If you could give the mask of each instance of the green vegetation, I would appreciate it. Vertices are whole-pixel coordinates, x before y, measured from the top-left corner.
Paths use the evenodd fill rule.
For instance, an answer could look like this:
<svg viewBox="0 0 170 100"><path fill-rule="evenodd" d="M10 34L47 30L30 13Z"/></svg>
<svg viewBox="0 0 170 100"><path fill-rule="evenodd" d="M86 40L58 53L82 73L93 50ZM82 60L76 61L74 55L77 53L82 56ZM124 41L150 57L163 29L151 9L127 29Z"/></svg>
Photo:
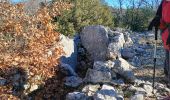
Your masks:
<svg viewBox="0 0 170 100"><path fill-rule="evenodd" d="M125 15L123 17L123 27L129 28L130 29L134 31L142 31L147 29L149 22L150 19L153 18L154 12L152 9L148 8L144 8L136 9L134 10L130 8L131 9L127 9Z"/></svg>
<svg viewBox="0 0 170 100"><path fill-rule="evenodd" d="M74 5L71 10L62 12L62 16L59 16L55 17L55 22L58 26L58 28L56 30L63 34L68 35L66 36L71 36L75 34L76 33L80 33L81 29L86 26L91 25L102 25L107 26L111 28L115 27L114 26L114 18L113 14L108 6L105 5L100 2L100 0L62 0L68 2L69 2Z"/></svg>
<svg viewBox="0 0 170 100"><path fill-rule="evenodd" d="M157 8L159 4L159 2L152 5L148 3L151 3L149 2L140 1L132 0L126 0L126 4L125 5L125 0L115 0L114 2L118 3L117 4L117 6L113 7L108 6L106 2L103 0L62 0L62 2L68 2L72 4L73 6L71 10L62 12L62 16L58 16L54 18L54 23L58 26L56 29L56 31L58 31L63 34L67 36L72 36L76 33L80 33L83 27L90 25L101 25L109 27L112 29L115 27L127 28L133 31L142 31L146 30L150 21L154 16L155 15L155 11ZM58 0L52 0L55 1L60 1Z"/></svg>

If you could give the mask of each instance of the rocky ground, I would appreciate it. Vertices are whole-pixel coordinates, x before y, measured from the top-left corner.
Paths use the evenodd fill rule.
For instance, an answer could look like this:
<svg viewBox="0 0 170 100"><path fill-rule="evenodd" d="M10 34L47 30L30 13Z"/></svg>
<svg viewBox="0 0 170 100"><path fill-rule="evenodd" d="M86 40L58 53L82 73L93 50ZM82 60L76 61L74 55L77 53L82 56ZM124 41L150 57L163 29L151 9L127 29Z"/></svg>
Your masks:
<svg viewBox="0 0 170 100"><path fill-rule="evenodd" d="M157 51L156 75L155 84L155 90L153 95L152 91L153 67L154 38L154 34L151 32L134 33L130 31L126 30L116 29L115 31L111 31L106 29L102 29L102 25L97 27L95 26L85 29L82 37L81 35L82 44L91 55L94 61L93 66L89 66L87 71L84 79L85 84L83 88L74 92L67 94L66 99L69 100L98 100L156 100L160 100L168 97L170 90L167 86L167 81L164 77L163 69L164 61L164 51L160 37L159 36ZM107 36L102 40L100 35L103 34L102 38L106 35L102 33L96 37L96 35L90 36L90 33L94 33L95 28L99 32L107 30L105 33L108 34L109 42L107 45ZM81 67L79 71L83 68L88 66L87 63L82 60L80 63ZM89 43L82 43L90 37ZM103 51L107 49L107 52ZM84 34L89 34L87 35L84 36ZM97 37L97 40L94 39ZM106 59L105 57L106 52Z"/></svg>
<svg viewBox="0 0 170 100"><path fill-rule="evenodd" d="M155 93L152 93L153 58L154 38L154 34L151 32L145 32L137 33L122 29L118 28L114 30L101 26L89 26L84 28L80 36L76 37L76 52L74 47L75 47L74 43L69 41L69 43L67 39L64 40L65 49L68 54L67 59L63 61L56 72L56 76L52 77L41 84L37 84L36 80L41 80L41 78L38 74L31 83L27 82L24 76L29 76L29 74L21 69L11 69L13 73L8 72L0 70L0 99L5 100L9 99L20 100L47 100L88 100L156 100L156 99L160 100L169 96L170 90L167 86L167 82L164 76L163 70L164 60L164 51L162 45L160 37L158 41L157 55ZM75 53L77 53L78 56L75 62ZM73 67L75 63L78 67ZM69 55L74 57L70 59Z"/></svg>

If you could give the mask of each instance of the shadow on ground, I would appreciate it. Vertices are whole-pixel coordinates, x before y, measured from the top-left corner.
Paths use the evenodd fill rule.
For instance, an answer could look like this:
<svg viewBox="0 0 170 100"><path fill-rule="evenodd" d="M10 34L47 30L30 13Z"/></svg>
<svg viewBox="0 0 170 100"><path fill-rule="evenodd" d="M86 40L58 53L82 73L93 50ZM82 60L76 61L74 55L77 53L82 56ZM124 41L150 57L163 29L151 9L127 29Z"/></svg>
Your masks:
<svg viewBox="0 0 170 100"><path fill-rule="evenodd" d="M21 68L17 67L7 67L9 68L4 68L2 69L1 67L0 72L0 77L6 80L5 85L1 86L0 87L0 99L3 100L14 99L14 100L18 98L19 99L24 100L22 99L26 99L26 95L24 93L24 87L23 85L27 82L27 78L28 78L25 70Z"/></svg>

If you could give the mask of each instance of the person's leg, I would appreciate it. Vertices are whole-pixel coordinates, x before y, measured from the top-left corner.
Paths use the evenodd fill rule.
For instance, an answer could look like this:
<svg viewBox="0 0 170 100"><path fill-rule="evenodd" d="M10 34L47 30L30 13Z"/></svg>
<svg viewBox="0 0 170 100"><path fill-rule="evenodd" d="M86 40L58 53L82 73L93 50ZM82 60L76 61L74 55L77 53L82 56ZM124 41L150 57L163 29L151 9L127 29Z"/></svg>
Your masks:
<svg viewBox="0 0 170 100"><path fill-rule="evenodd" d="M168 80L170 83L170 51L168 51L168 56L169 54L168 61L168 69L167 67L168 75Z"/></svg>
<svg viewBox="0 0 170 100"><path fill-rule="evenodd" d="M168 50L165 50L165 58L164 67L164 71L166 78L168 75L169 63L169 57L170 55Z"/></svg>

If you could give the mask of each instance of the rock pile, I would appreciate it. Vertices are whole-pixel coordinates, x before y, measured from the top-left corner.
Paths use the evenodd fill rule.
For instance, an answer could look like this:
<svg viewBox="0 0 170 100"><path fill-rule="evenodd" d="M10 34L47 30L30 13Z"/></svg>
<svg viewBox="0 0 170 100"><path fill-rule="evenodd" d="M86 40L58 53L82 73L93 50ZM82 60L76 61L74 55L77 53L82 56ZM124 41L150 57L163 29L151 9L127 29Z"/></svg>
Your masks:
<svg viewBox="0 0 170 100"><path fill-rule="evenodd" d="M70 93L66 96L66 100L120 100L124 100L125 96L127 99L127 97L131 100L144 100L146 96L147 97L151 97L153 96L152 91L152 84L149 82L139 79L136 78L133 70L141 67L147 62L143 63L142 61L142 57L149 57L145 55L151 55L151 53L147 52L146 53L146 49L151 49L154 47L153 46L146 43L145 44L147 45L141 45L138 40L139 38L143 38L146 34L137 36L131 33L131 31L125 30L117 29L113 31L106 27L99 25L95 26L91 26L85 27L80 35L81 42L83 46L84 47L78 48L78 52L80 49L81 51L89 53L93 63L92 67L88 68L86 69L88 69L82 83L81 84L85 87L80 90ZM161 89L165 85L159 85ZM160 90L159 88L155 91ZM131 83L129 84L124 84L126 83ZM81 69L80 65L79 68ZM82 69L84 68L83 66ZM116 87L118 86L119 88Z"/></svg>

